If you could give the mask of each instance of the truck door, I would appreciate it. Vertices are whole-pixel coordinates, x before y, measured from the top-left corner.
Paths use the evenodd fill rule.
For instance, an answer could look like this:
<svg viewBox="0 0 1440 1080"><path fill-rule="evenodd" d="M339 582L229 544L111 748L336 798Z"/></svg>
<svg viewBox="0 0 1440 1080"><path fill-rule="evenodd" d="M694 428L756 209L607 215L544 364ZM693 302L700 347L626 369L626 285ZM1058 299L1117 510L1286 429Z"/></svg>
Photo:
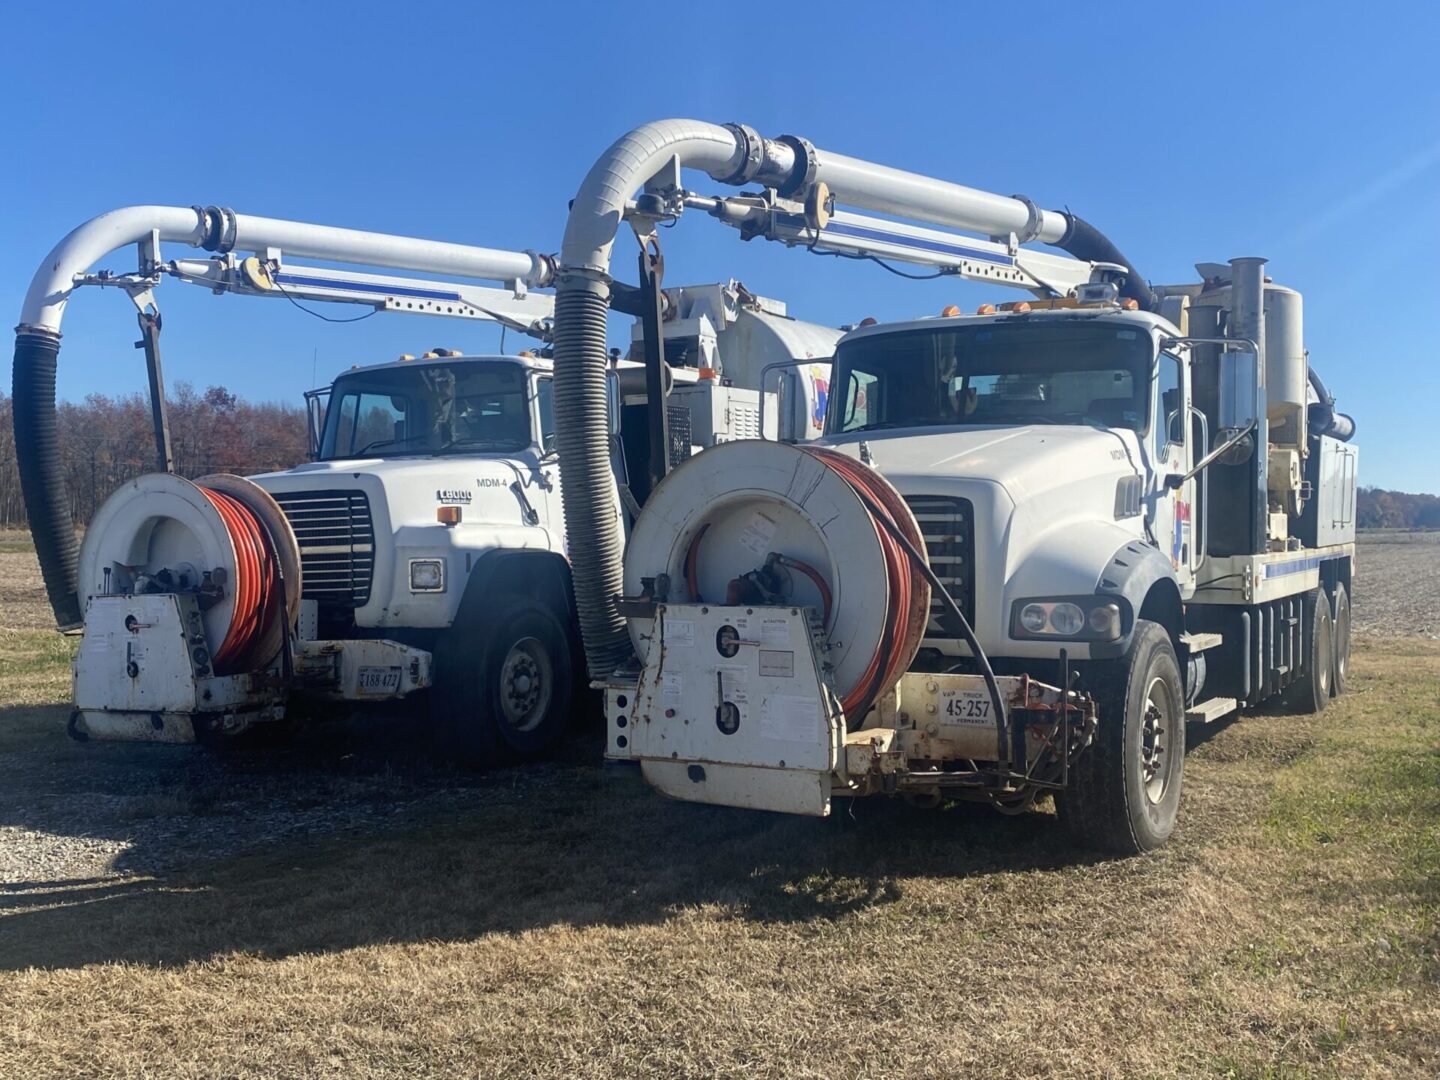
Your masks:
<svg viewBox="0 0 1440 1080"><path fill-rule="evenodd" d="M553 379L547 375L536 380L536 400L538 416L538 438L541 454L538 465L539 482L533 489L541 526L549 533L553 550L564 552L564 523L560 487L559 462L556 447L556 428L554 416Z"/></svg>
<svg viewBox="0 0 1440 1080"><path fill-rule="evenodd" d="M1187 365L1176 355L1162 351L1158 361L1154 420L1151 427L1156 490L1152 528L1155 540L1170 560L1182 589L1193 581L1202 553L1197 550L1199 531L1197 527L1196 482L1193 477L1177 490L1167 487L1167 478L1187 474L1196 451L1190 433L1190 390Z"/></svg>

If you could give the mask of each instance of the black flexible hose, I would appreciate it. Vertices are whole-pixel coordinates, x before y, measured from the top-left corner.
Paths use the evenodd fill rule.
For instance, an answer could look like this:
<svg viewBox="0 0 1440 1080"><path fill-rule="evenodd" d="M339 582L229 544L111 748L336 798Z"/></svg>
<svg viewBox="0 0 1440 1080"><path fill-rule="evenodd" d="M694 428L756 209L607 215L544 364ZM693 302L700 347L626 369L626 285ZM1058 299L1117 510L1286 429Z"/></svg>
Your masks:
<svg viewBox="0 0 1440 1080"><path fill-rule="evenodd" d="M12 378L14 435L17 465L29 524L51 607L60 630L78 629L83 622L78 595L78 548L59 447L56 407L56 375L60 336L57 332L22 327L17 332Z"/></svg>
<svg viewBox="0 0 1440 1080"><path fill-rule="evenodd" d="M623 538L613 505L607 382L607 295L604 285L583 280L562 283L557 291L554 346L556 439L562 482L562 502L581 633L590 677L597 680L608 676L634 655L625 622L612 601L623 590L622 562Z"/></svg>
<svg viewBox="0 0 1440 1080"><path fill-rule="evenodd" d="M1126 278L1120 289L1120 297L1135 300L1143 311L1159 311L1159 300L1144 279L1110 239L1079 216L1066 211L1067 227L1065 234L1053 245L1084 261L1115 263L1126 267Z"/></svg>
<svg viewBox="0 0 1440 1080"><path fill-rule="evenodd" d="M875 520L881 523L902 548L929 583L933 593L939 596L948 613L959 627L978 664L990 695L995 717L997 740L997 765L1005 764L1009 759L1005 711L997 680L989 661L964 614L929 565L926 557L913 546L889 515L869 496L858 489L854 489Z"/></svg>

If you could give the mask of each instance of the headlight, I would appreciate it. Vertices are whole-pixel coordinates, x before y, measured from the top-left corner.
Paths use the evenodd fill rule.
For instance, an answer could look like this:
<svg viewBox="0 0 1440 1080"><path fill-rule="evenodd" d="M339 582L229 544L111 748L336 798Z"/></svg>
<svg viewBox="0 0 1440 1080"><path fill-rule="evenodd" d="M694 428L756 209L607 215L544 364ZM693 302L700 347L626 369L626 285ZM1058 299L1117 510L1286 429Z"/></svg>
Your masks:
<svg viewBox="0 0 1440 1080"><path fill-rule="evenodd" d="M409 567L410 591L415 592L443 592L445 588L444 559L410 559Z"/></svg>
<svg viewBox="0 0 1440 1080"><path fill-rule="evenodd" d="M1086 623L1085 613L1075 604L1066 602L1054 604L1050 611L1049 618L1050 627L1061 636L1072 637L1081 632Z"/></svg>
<svg viewBox="0 0 1440 1080"><path fill-rule="evenodd" d="M1122 636L1123 618L1120 606L1112 599L1092 597L1040 598L1017 601L1013 608L1011 634L1013 638L1112 641Z"/></svg>

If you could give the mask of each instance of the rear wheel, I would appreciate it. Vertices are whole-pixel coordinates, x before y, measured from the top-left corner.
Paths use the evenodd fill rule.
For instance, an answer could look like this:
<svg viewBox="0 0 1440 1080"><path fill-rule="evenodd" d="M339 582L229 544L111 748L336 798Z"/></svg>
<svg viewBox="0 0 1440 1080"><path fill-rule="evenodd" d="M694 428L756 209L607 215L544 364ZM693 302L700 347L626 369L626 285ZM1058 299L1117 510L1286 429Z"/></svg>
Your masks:
<svg viewBox="0 0 1440 1080"><path fill-rule="evenodd" d="M1281 703L1285 711L1301 714L1317 713L1325 709L1331 695L1332 677L1335 665L1333 626L1329 601L1322 590L1317 588L1304 596L1302 612L1307 631L1304 638L1305 646L1298 678L1282 692Z"/></svg>
<svg viewBox="0 0 1440 1080"><path fill-rule="evenodd" d="M1123 659L1093 664L1090 690L1097 702L1098 723L1094 742L1071 770L1069 787L1056 797L1057 810L1063 827L1082 845L1123 855L1146 852L1162 845L1176 826L1182 785L1185 738L1183 687L1170 635L1160 625L1143 619L1137 623L1130 650Z"/></svg>
<svg viewBox="0 0 1440 1080"><path fill-rule="evenodd" d="M1331 689L1332 695L1337 697L1345 693L1348 687L1348 680L1351 640L1351 607L1347 589L1343 583L1336 583L1333 599L1333 640L1334 660Z"/></svg>
<svg viewBox="0 0 1440 1080"><path fill-rule="evenodd" d="M481 628L443 635L434 655L437 673L432 702L438 727L447 742L475 764L534 759L550 751L566 732L569 720L573 680L570 644L562 624L547 605L522 596L500 600Z"/></svg>

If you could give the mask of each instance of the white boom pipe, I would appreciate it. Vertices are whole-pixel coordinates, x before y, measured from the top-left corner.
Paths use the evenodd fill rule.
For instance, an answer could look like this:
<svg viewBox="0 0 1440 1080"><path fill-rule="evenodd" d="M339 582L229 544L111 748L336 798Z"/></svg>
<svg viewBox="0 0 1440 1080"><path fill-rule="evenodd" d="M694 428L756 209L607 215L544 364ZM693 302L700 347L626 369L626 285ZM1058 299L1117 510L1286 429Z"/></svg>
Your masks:
<svg viewBox="0 0 1440 1080"><path fill-rule="evenodd" d="M157 232L161 242L182 243L215 251L280 249L288 255L360 265L435 273L496 281L521 281L534 287L550 284L550 261L537 253L500 250L239 214L215 208L148 206L133 206L101 214L73 230L51 251L34 276L21 311L21 326L58 334L66 304L80 276L103 257L123 246L144 242Z"/></svg>
<svg viewBox="0 0 1440 1080"><path fill-rule="evenodd" d="M1063 237L1069 224L1064 214L1032 207L1024 201L817 149L815 155L815 180L826 183L839 202L874 211L992 235L1015 234L1023 239L1054 243Z"/></svg>
<svg viewBox="0 0 1440 1080"><path fill-rule="evenodd" d="M90 219L63 238L36 271L22 308L12 373L16 460L37 555L58 625L64 630L81 625L81 611L77 585L77 546L61 460L55 405L56 375L64 310L73 291L92 265L113 251L132 244L181 243L223 254L236 250L260 253L272 249L294 256L373 267L416 271L542 287L550 284L554 268L550 258L531 252L513 252L237 214L221 207L132 206Z"/></svg>

